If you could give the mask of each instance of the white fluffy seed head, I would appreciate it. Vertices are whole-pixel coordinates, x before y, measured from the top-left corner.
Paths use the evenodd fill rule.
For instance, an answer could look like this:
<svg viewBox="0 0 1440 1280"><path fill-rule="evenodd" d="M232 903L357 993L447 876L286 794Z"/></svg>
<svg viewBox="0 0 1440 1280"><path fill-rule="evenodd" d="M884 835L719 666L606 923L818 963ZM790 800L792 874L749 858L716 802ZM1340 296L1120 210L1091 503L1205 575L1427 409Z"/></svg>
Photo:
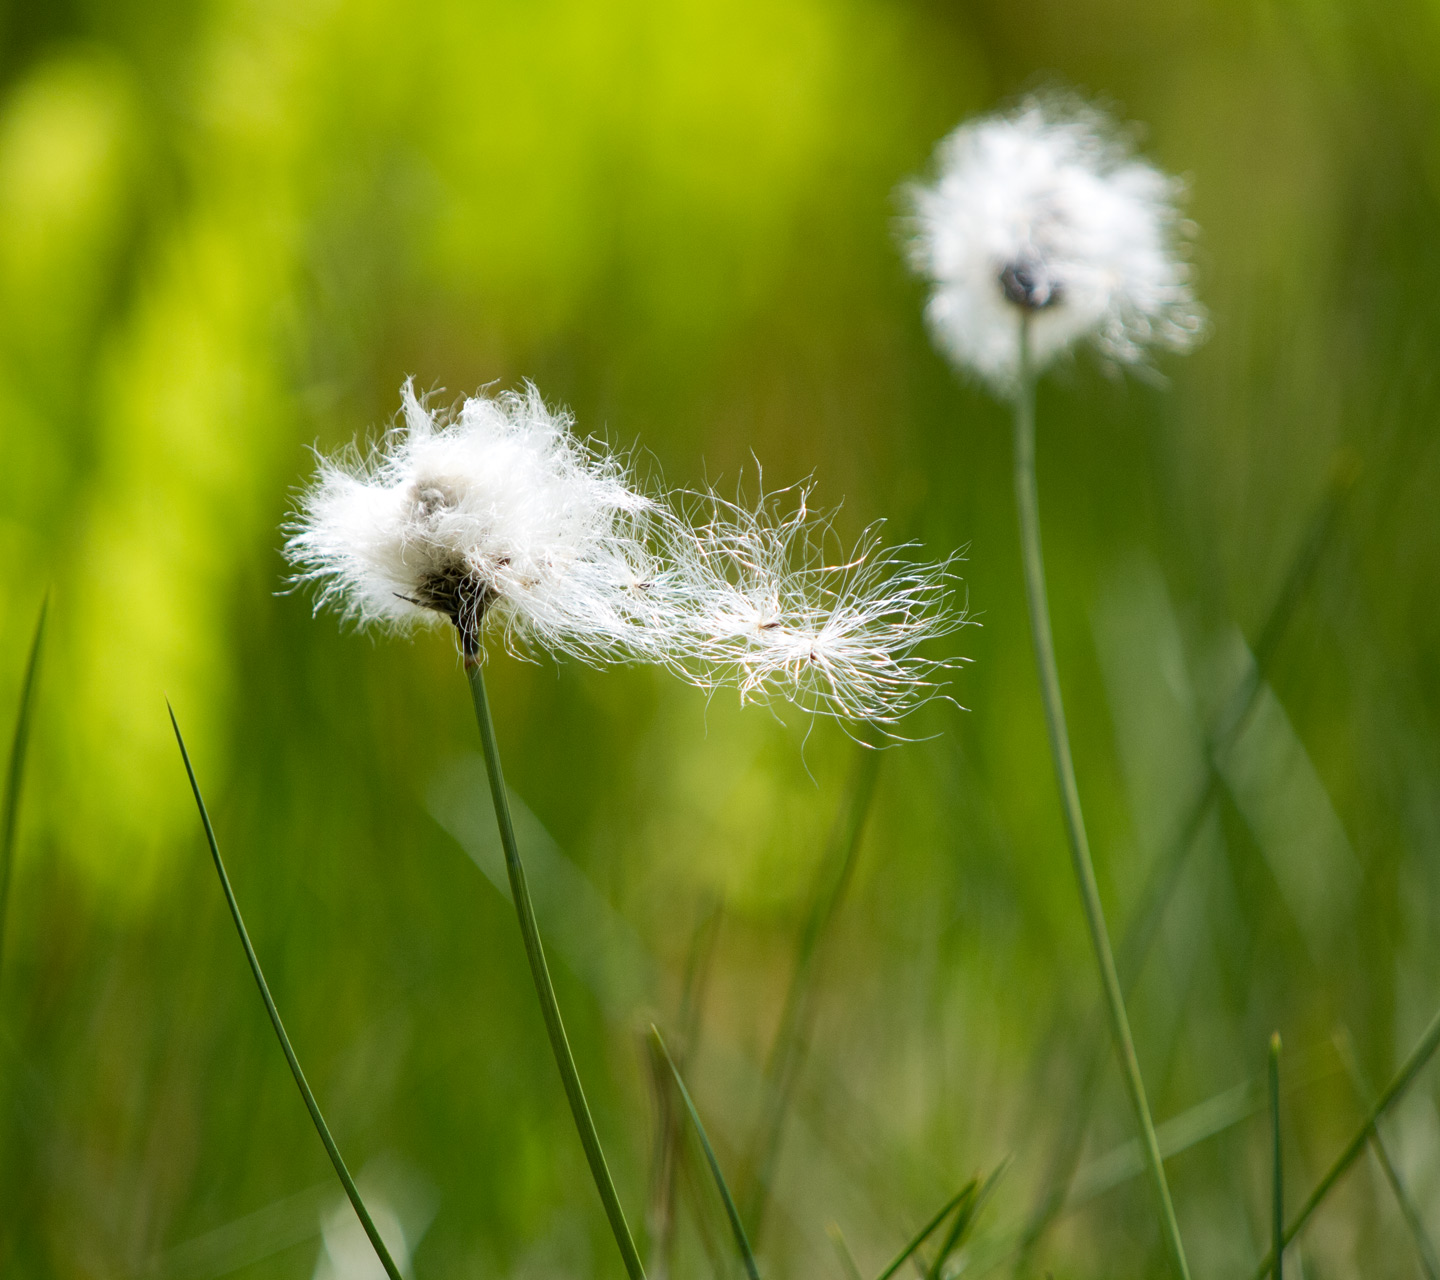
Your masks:
<svg viewBox="0 0 1440 1280"><path fill-rule="evenodd" d="M856 553L831 564L825 553L833 542L829 522L810 513L802 492L797 510L785 515L774 497L748 508L706 492L684 503L640 492L622 460L573 436L569 416L547 409L536 390L468 399L455 416L437 415L406 384L402 419L375 452L325 459L291 526L286 549L301 581L315 584L319 605L331 604L359 623L401 628L444 620L455 625L468 658L480 656L482 627L499 627L513 651L565 654L593 663L644 661L661 664L702 689L737 686L743 700L788 699L813 712L889 724L935 694L946 661L918 657L917 645L955 630L965 619L952 605L951 564L913 565L882 549L872 530Z"/></svg>
<svg viewBox="0 0 1440 1280"><path fill-rule="evenodd" d="M926 315L937 343L956 364L977 374L1004 395L1013 391L1019 371L1021 319L1029 319L1031 367L1037 372L1081 340L1089 340L1110 362L1141 363L1148 347L1186 350L1201 338L1206 323L1190 287L1190 271L1182 253L1188 229L1176 209L1183 186L1134 155L1104 113L1076 99L1031 97L1012 111L962 124L937 149L938 176L932 184L911 187L911 265L933 283Z"/></svg>
<svg viewBox="0 0 1440 1280"><path fill-rule="evenodd" d="M535 388L467 399L453 418L430 411L405 384L402 420L368 459L354 453L321 461L319 478L306 495L286 548L301 577L318 585L320 603L332 603L359 622L398 627L449 619L473 651L482 621L494 620L510 641L594 660L634 656L649 644L647 584L655 565L647 534L653 504L632 486L622 462L607 452L587 448L571 433L569 416L548 410Z"/></svg>

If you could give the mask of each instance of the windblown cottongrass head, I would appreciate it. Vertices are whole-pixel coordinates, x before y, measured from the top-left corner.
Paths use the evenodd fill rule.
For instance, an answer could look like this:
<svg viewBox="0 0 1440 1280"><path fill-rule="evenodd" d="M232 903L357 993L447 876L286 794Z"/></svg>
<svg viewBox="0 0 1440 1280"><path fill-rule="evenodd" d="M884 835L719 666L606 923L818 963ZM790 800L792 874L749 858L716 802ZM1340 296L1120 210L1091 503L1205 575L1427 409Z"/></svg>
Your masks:
<svg viewBox="0 0 1440 1280"><path fill-rule="evenodd" d="M1176 209L1183 185L1135 156L1104 113L1076 99L1031 97L1012 111L964 123L937 147L938 175L933 184L910 189L913 216L912 265L933 284L926 315L937 343L957 364L975 372L1003 394L1013 391L1020 371L1022 319L1028 321L1030 372L1037 373L1063 351L1088 338L1106 359L1125 364L1141 362L1148 347L1189 348L1203 335L1204 314L1194 299L1182 250L1187 227Z"/></svg>
<svg viewBox="0 0 1440 1280"><path fill-rule="evenodd" d="M828 525L811 514L803 501L792 515L780 516L772 499L750 510L711 494L693 495L688 511L667 495L642 493L622 458L574 436L570 416L547 409L536 390L469 398L455 415L436 414L405 384L402 421L368 457L355 450L324 460L291 525L287 551L300 579L317 585L319 606L330 604L359 623L400 629L444 620L456 626L467 660L479 661L486 627L499 628L511 649L570 655L594 664L634 661L656 662L703 689L735 685L747 701L780 695L811 711L887 723L935 693L937 672L950 663L918 656L920 642L951 632L965 621L951 603L951 564L908 565L868 536L857 554L832 565L822 559Z"/></svg>
<svg viewBox="0 0 1440 1280"><path fill-rule="evenodd" d="M737 685L743 701L766 701L778 696L837 717L890 723L929 698L937 688L936 677L954 662L922 658L915 650L922 641L958 629L967 619L947 603L954 583L950 562L919 564L902 559L903 548L884 548L873 526L848 555L839 554L830 520L808 507L808 491L801 489L793 511L782 510L782 493L770 494L751 508L705 493L694 524L681 525L677 546L684 577L693 596L697 646L705 675L699 683Z"/></svg>

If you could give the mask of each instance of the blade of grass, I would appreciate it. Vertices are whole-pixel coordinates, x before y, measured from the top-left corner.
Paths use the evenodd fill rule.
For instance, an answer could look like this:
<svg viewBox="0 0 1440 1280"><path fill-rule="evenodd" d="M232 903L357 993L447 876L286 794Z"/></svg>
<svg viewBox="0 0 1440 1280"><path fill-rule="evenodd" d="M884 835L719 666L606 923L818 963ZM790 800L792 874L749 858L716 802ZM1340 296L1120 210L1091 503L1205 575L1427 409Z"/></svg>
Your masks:
<svg viewBox="0 0 1440 1280"><path fill-rule="evenodd" d="M1410 1231L1423 1272L1428 1280L1440 1280L1440 1264L1426 1228L1398 1170L1392 1160L1377 1124L1371 1128L1370 1143ZM1368 1110L1373 1105L1373 1095L1361 1069L1348 1030L1342 1027L1335 1037L1337 1052L1350 1077L1361 1105Z"/></svg>
<svg viewBox="0 0 1440 1280"><path fill-rule="evenodd" d="M970 1229L978 1217L1010 1162L1008 1155L986 1179L975 1192L962 1203L954 1219L940 1250L927 1272L927 1280L940 1280L945 1262L955 1250L963 1244Z"/></svg>
<svg viewBox="0 0 1440 1280"><path fill-rule="evenodd" d="M863 1280L862 1276L856 1263L848 1248L838 1224L832 1222L827 1227L827 1234L831 1241L841 1265L846 1280Z"/></svg>
<svg viewBox="0 0 1440 1280"><path fill-rule="evenodd" d="M253 975L285 1057L319 1136L361 1224L390 1280L402 1280L401 1275L371 1217L330 1132L288 1037L250 940L221 856L208 812L174 711L167 701L167 707L219 880Z"/></svg>
<svg viewBox="0 0 1440 1280"><path fill-rule="evenodd" d="M749 1280L759 1280L758 1267L737 1208L703 1124L689 1092L671 1056L657 1027L652 1024L651 1032L655 1045L667 1064L708 1163L731 1225Z"/></svg>
<svg viewBox="0 0 1440 1280"><path fill-rule="evenodd" d="M1273 1280L1283 1280L1284 1192L1282 1149L1280 1121L1280 1086L1279 1065L1281 1049L1281 1039L1278 1031L1271 1036L1268 1059L1268 1077L1272 1140L1273 1179L1272 1184L1272 1254L1274 1258Z"/></svg>
<svg viewBox="0 0 1440 1280"><path fill-rule="evenodd" d="M513 900L542 1015L560 1076L589 1167L630 1280L644 1280L645 1272L618 1197L578 1073L554 991L515 834L481 662L467 647L466 669Z"/></svg>
<svg viewBox="0 0 1440 1280"><path fill-rule="evenodd" d="M979 1179L971 1179L930 1219L881 1273L876 1280L890 1280L952 1212L976 1193Z"/></svg>
<svg viewBox="0 0 1440 1280"><path fill-rule="evenodd" d="M1371 1107L1360 1127L1340 1153L1285 1230L1281 1242L1282 1248L1291 1242L1365 1147L1380 1118L1403 1094L1440 1046L1440 1013L1437 1013L1409 1055ZM1273 1248L1261 1262L1254 1274L1253 1280L1262 1280L1272 1267Z"/></svg>
<svg viewBox="0 0 1440 1280"><path fill-rule="evenodd" d="M43 640L48 612L49 598L47 594L41 605L30 647L21 689L5 786L3 814L0 818L0 965L3 960L8 902L20 805L33 709L37 689Z"/></svg>
<svg viewBox="0 0 1440 1280"><path fill-rule="evenodd" d="M1105 919L1084 822L1067 728L1049 613L1042 549L1036 468L1036 380L1031 368L1029 316L1020 319L1020 379L1015 404L1014 446L1014 479L1027 604L1049 740L1075 877L1096 961L1117 1057L1140 1137L1162 1236L1177 1280L1189 1280L1189 1270L1148 1102Z"/></svg>
<svg viewBox="0 0 1440 1280"><path fill-rule="evenodd" d="M853 875L880 769L881 751L862 742L845 804L838 814L817 873L810 909L801 935L777 1033L766 1065L762 1115L747 1183L744 1217L755 1240L761 1237L772 1181L782 1145L785 1121L804 1053L814 1012L813 988L824 938L840 908Z"/></svg>
<svg viewBox="0 0 1440 1280"><path fill-rule="evenodd" d="M652 1040L649 1048L658 1119L655 1153L652 1165L650 1212L650 1270L653 1280L663 1280L669 1275L674 1238L677 1173L682 1152L681 1130L665 1065L658 1057ZM685 967L678 1019L680 1031L676 1062L683 1064L695 1051L698 1042L704 996L724 908L714 900L703 911L691 937Z"/></svg>
<svg viewBox="0 0 1440 1280"><path fill-rule="evenodd" d="M1205 771L1173 835L1151 867L1115 956L1123 993L1130 995L1196 842L1224 786L1219 766L1248 722L1280 644L1335 533L1358 472L1352 460L1343 454L1332 467L1330 482L1257 634L1252 664L1225 699L1206 733ZM1105 1038L1102 1014L1096 1018L1082 1054L1083 1068L1075 1101L1050 1160L1051 1173L1025 1231L1024 1243L1017 1257L1016 1274L1028 1273L1034 1250L1067 1201L1079 1163L1103 1056Z"/></svg>

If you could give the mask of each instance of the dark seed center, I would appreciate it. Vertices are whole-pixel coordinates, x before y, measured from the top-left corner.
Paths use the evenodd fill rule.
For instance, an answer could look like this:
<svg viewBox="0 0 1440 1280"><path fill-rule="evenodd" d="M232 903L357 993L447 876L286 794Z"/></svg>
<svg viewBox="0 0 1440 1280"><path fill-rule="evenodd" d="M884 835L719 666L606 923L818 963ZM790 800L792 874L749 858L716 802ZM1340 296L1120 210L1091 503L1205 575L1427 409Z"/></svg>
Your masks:
<svg viewBox="0 0 1440 1280"><path fill-rule="evenodd" d="M1011 303L1027 310L1040 311L1061 301L1062 291L1060 283L1052 279L1041 263L1034 261L1020 260L1007 265L1000 274L999 281L1005 296Z"/></svg>
<svg viewBox="0 0 1440 1280"><path fill-rule="evenodd" d="M486 612L497 597L493 589L465 564L458 563L430 573L419 583L412 602L441 614L450 620L460 635L462 650L467 658L473 658L479 653L479 631Z"/></svg>

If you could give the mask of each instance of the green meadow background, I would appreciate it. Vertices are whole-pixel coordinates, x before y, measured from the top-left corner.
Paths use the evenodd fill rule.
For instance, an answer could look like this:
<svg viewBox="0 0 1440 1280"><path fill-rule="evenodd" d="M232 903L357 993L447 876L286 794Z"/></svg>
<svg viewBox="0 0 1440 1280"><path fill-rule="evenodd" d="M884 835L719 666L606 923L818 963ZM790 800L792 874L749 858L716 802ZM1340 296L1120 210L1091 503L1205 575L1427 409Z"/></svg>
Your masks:
<svg viewBox="0 0 1440 1280"><path fill-rule="evenodd" d="M1168 1167L1196 1277L1246 1276L1268 1246L1269 1126L1254 1101L1272 1029L1284 1036L1286 1196L1296 1207L1364 1114L1336 1036L1378 1088L1440 1005L1440 7L1431 2L984 0L962 6L880 0L550 0L524 5L432 0L27 0L0 15L0 729L7 739L41 597L51 609L0 973L0 1272L9 1277L311 1277L340 1193L274 1040L221 899L164 710L168 695L185 730L249 926L292 1038L347 1158L406 1225L417 1278L621 1275L547 1049L476 771L477 738L452 638L355 635L286 588L280 528L320 449L384 429L406 376L449 397L526 380L676 486L813 483L846 540L875 520L931 558L960 549L971 626L931 651L973 659L882 758L875 807L816 970L812 1025L759 1250L766 1276L842 1277L825 1228L836 1223L868 1276L966 1179L1014 1156L964 1264L979 1275L1028 1216L1078 1104L1098 986L1067 858L1024 616L1004 410L933 352L901 250L902 187L957 121L1043 84L1074 84L1139 123L1145 152L1189 182L1209 343L1150 378L1114 377L1082 355L1040 389L1040 484L1059 657L1102 890L1117 939L1199 795L1208 800L1130 1008L1156 1118L1211 1116ZM642 1034L653 1019L686 1051L688 1078L726 1169L743 1185L763 1101L762 1071L859 751L836 725L694 692L652 669L598 670L492 653L489 684L561 1000L621 1193L649 1254L656 1108ZM1091 1193L1060 1220L1024 1274L1103 1278L1167 1274L1145 1182L1121 1177L1132 1120L1108 1058L1082 1158ZM1305 1232L1290 1269L1309 1278L1420 1276L1412 1238L1375 1163L1361 1159ZM1440 1068L1431 1069L1386 1122L1386 1139L1424 1221L1440 1233ZM738 1274L719 1205L692 1148L677 1183L674 1275ZM1235 689L1250 688L1247 716L1224 732Z"/></svg>

